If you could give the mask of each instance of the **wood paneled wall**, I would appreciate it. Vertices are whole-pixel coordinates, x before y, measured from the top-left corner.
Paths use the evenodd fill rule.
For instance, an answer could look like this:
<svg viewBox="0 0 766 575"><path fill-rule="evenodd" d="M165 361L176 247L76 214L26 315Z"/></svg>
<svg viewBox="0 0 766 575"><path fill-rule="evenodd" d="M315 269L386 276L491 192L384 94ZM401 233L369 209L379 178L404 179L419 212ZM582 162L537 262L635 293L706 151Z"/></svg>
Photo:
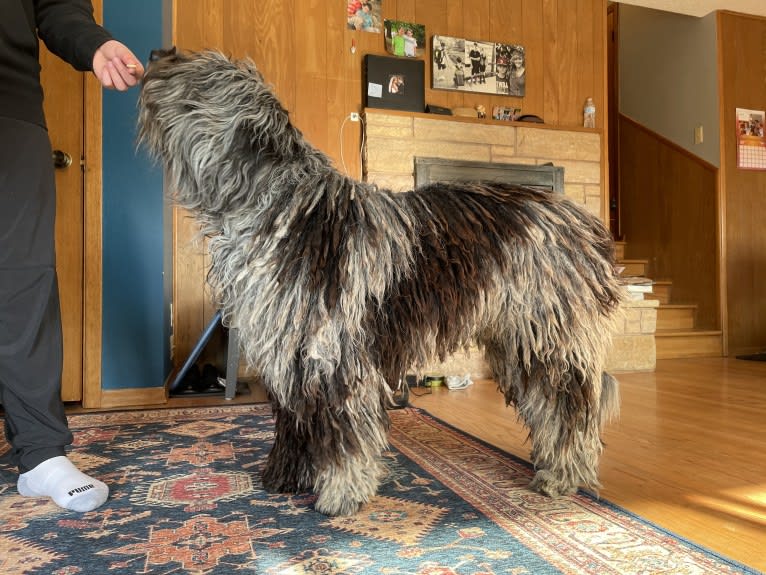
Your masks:
<svg viewBox="0 0 766 575"><path fill-rule="evenodd" d="M656 280L672 280L672 303L697 303L697 327L707 329L720 329L718 245L717 168L624 116L619 117L619 152L620 228L625 237L627 258L650 259L650 275Z"/></svg>
<svg viewBox="0 0 766 575"><path fill-rule="evenodd" d="M251 56L290 113L293 122L313 145L327 153L339 167L345 164L348 174L360 174L361 125L343 121L350 112L362 112L362 62L365 53L385 54L383 34L347 30L345 0L305 0L298 3L281 0L175 0L174 5L174 44L180 49L217 48L235 57ZM383 0L383 17L425 24L428 41L435 34L525 45L527 63L526 95L524 99L426 89L426 103L449 107L484 105L488 111L495 105L522 107L523 112L542 116L547 124L569 127L582 125L582 109L586 97L593 97L597 107L597 127L604 130L606 105L606 0ZM175 363L182 363L212 314L205 288L205 265L201 247L190 242L197 230L183 213L176 214L175 285ZM430 86L430 65L426 66L426 86ZM356 42L356 54L351 53L352 39ZM425 59L430 63L430 44Z"/></svg>
<svg viewBox="0 0 766 575"><path fill-rule="evenodd" d="M737 167L735 108L766 110L766 18L723 12L719 14L719 49L720 77L722 213L723 271L726 288L726 324L729 354L747 353L766 350L766 171L743 170Z"/></svg>

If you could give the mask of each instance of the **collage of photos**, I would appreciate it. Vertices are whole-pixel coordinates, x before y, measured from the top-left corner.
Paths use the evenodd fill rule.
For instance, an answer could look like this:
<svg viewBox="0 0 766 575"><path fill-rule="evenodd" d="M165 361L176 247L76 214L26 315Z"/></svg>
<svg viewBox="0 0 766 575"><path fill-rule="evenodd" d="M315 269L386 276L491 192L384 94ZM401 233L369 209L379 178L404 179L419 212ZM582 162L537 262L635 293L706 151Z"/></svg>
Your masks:
<svg viewBox="0 0 766 575"><path fill-rule="evenodd" d="M421 110L424 93L424 77L413 83L413 73L417 71L403 68L401 63L407 60L419 61L420 68L427 62L428 41L424 25L402 20L384 19L382 15L383 0L347 0L347 25L349 29L364 32L382 33L387 57L365 57L366 87L364 96L382 107ZM432 89L463 91L509 96L521 98L525 96L526 69L525 48L520 45L468 39L442 35L432 35L431 43ZM505 108L496 106L492 114L493 119L516 120L522 111L518 108ZM487 113L480 109L476 114L483 118Z"/></svg>
<svg viewBox="0 0 766 575"><path fill-rule="evenodd" d="M432 43L432 87L436 89L468 91L521 97L525 96L525 52L523 47L518 45L503 44L438 35L434 35Z"/></svg>

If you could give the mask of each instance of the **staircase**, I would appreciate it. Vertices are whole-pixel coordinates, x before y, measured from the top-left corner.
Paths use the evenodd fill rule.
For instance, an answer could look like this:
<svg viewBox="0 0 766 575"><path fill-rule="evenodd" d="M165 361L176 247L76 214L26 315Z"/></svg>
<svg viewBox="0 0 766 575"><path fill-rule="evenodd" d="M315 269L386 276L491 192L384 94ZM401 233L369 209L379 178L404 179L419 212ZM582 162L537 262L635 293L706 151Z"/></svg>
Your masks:
<svg viewBox="0 0 766 575"><path fill-rule="evenodd" d="M657 299L660 303L657 312L655 339L657 359L700 357L720 357L722 353L722 332L718 330L704 330L696 327L696 304L677 304L672 301L672 280L653 280L653 293L645 295L646 299ZM625 268L622 275L648 277L648 260L634 259L625 259L625 242L615 242L617 263Z"/></svg>

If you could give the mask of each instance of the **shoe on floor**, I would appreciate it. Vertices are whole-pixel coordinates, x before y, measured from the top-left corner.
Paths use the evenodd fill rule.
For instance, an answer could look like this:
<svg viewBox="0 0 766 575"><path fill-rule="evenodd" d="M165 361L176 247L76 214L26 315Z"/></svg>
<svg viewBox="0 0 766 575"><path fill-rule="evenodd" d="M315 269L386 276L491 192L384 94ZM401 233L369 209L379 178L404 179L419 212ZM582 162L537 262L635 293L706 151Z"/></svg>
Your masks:
<svg viewBox="0 0 766 575"><path fill-rule="evenodd" d="M470 374L467 374L461 377L452 375L446 377L446 384L449 390L457 390L464 389L473 384L473 382L470 377Z"/></svg>

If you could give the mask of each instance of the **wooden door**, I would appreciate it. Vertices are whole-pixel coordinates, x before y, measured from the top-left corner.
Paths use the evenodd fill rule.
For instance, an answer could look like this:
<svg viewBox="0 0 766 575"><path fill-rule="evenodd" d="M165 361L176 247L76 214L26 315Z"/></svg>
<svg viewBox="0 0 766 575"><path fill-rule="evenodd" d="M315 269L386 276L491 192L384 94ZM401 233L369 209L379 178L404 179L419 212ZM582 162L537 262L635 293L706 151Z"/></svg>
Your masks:
<svg viewBox="0 0 766 575"><path fill-rule="evenodd" d="M63 152L71 157L72 163L67 167L60 167L55 170L57 191L56 252L63 332L64 358L62 384L62 400L67 401L82 401L83 379L83 314L84 192L82 163L84 144L84 75L50 53L41 45L42 82L45 92L45 112L53 150Z"/></svg>
<svg viewBox="0 0 766 575"><path fill-rule="evenodd" d="M618 66L618 45L617 41L619 9L616 4L609 4L607 12L607 86L608 148L607 152L609 165L608 171L609 193L608 203L609 227L615 240L622 241L622 232L620 228L619 168L619 155L618 151L619 141L618 127L619 123L619 103Z"/></svg>

